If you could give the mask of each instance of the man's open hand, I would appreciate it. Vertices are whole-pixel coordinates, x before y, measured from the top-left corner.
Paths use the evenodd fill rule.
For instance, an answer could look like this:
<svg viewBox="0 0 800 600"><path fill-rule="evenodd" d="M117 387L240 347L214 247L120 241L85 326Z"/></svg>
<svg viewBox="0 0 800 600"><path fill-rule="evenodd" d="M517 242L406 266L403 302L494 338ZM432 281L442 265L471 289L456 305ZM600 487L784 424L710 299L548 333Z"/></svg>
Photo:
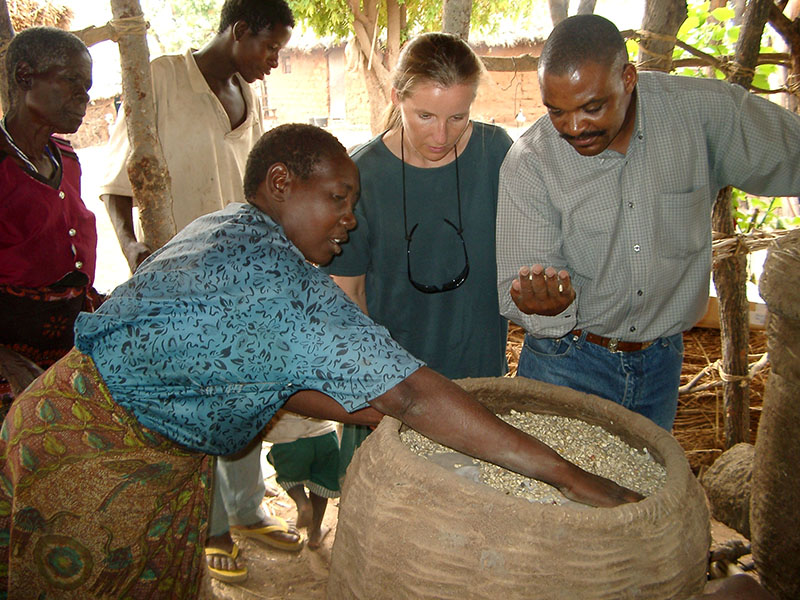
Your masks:
<svg viewBox="0 0 800 600"><path fill-rule="evenodd" d="M567 271L563 270L557 272L553 267L544 268L541 264L535 264L530 267L524 266L520 268L518 278L513 281L510 290L511 298L522 313L549 316L558 315L566 309L575 299L576 294Z"/></svg>

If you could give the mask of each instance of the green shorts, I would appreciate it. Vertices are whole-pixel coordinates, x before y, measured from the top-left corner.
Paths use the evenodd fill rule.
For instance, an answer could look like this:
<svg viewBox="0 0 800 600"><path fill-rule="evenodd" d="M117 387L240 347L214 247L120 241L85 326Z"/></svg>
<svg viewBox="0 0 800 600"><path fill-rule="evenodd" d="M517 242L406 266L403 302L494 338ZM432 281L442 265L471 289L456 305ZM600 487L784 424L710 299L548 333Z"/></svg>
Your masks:
<svg viewBox="0 0 800 600"><path fill-rule="evenodd" d="M313 493L322 497L331 498L340 496L340 488L338 478L339 454L339 441L335 431L320 436L299 439L292 442L273 444L267 458L276 470L276 481L283 489L288 490L298 485L304 485Z"/></svg>

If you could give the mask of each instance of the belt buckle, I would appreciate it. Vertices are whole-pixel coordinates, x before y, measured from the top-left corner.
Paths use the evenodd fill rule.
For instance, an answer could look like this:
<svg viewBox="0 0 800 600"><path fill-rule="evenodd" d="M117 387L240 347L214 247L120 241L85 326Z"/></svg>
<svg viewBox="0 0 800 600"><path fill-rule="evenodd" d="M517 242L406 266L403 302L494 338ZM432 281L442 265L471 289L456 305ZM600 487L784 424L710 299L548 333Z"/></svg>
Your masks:
<svg viewBox="0 0 800 600"><path fill-rule="evenodd" d="M619 338L609 338L608 346L607 347L610 352L615 353L619 350L618 349Z"/></svg>

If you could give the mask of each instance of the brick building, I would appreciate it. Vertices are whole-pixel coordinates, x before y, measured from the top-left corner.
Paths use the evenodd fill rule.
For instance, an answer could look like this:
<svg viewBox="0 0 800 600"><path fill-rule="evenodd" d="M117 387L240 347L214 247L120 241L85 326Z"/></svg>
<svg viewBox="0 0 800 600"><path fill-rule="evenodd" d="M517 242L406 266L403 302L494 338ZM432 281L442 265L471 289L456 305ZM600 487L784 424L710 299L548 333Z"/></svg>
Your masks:
<svg viewBox="0 0 800 600"><path fill-rule="evenodd" d="M369 126L369 108L366 89L361 72L351 64L345 43L329 44L318 43L308 47L290 47L282 51L280 66L261 83L261 91L267 117L275 123L296 122L314 122L321 124L331 120L342 121L354 126ZM472 111L472 118L511 127L518 125L517 117L521 112L528 124L544 113L539 94L536 72L490 72L481 86ZM537 56L541 50L541 41L521 40L509 45L474 45L476 52L483 56L516 56L527 53Z"/></svg>

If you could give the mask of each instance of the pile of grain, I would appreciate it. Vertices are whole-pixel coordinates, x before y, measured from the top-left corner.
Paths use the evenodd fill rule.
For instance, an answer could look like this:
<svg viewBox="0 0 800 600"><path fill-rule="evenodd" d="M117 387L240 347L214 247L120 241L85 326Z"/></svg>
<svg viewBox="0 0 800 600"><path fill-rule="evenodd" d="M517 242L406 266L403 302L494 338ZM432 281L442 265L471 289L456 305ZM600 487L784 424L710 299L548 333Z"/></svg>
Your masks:
<svg viewBox="0 0 800 600"><path fill-rule="evenodd" d="M647 497L662 487L666 479L666 471L646 450L640 451L631 447L617 436L611 434L601 427L576 419L553 415L546 415L512 410L509 415L498 415L501 419L535 437L554 449L562 456L585 470L612 480ZM456 453L412 430L401 432L401 439L413 452L448 467L462 475L472 478L507 494L522 497L532 502L547 503L562 505L570 502L555 488L543 482L525 477L492 464Z"/></svg>

